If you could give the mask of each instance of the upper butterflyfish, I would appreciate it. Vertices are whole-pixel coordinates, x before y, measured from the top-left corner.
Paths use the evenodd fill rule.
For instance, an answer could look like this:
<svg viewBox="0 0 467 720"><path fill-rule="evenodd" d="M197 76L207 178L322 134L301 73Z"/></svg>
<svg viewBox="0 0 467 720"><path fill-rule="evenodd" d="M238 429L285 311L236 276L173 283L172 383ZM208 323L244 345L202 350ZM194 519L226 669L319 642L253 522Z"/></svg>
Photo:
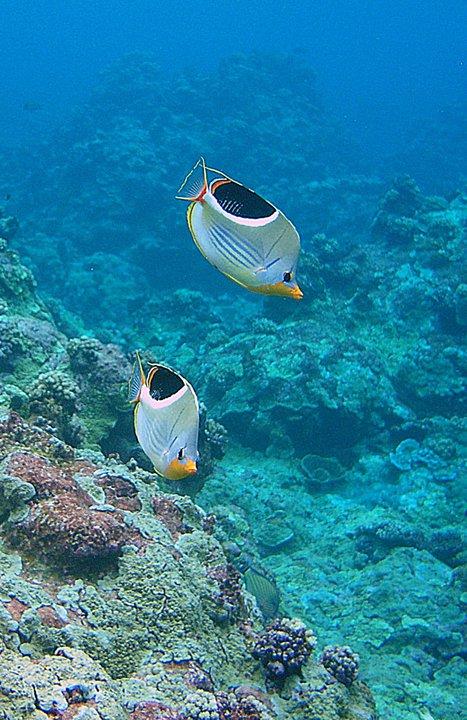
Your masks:
<svg viewBox="0 0 467 720"><path fill-rule="evenodd" d="M206 166L204 159L200 158L183 182L176 197L190 202L187 212L188 225L196 245L205 258L215 267L230 279L249 290L257 293L302 299L303 295L295 279L297 263L300 249L300 237L294 226L279 209L239 182L229 177L221 171Z"/></svg>
<svg viewBox="0 0 467 720"><path fill-rule="evenodd" d="M182 376L166 366L159 364L152 365L146 377L138 352L132 376L129 382L129 399L134 405L134 426L137 439L143 450L152 462L156 472L167 479L180 480L197 472L198 452L199 408L197 397L191 385Z"/></svg>

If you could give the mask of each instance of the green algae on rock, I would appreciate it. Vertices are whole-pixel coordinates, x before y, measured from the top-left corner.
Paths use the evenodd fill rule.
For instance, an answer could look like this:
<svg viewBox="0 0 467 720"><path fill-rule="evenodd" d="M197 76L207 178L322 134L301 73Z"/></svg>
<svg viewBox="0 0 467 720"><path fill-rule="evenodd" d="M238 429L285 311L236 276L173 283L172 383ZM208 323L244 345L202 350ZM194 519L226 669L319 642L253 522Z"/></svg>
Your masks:
<svg viewBox="0 0 467 720"><path fill-rule="evenodd" d="M0 685L0 704L13 720L34 720L41 713L78 711L88 718L143 718L154 702L180 718L206 711L207 706L216 719L228 708L256 707L257 716L265 720L291 717L297 701L305 714L312 711L314 698L306 689L308 669L297 686L289 682L287 691L274 697L261 690L263 676L251 652L261 626L240 581L240 575L229 563L203 512L188 499L164 495L142 470L132 470L116 461L70 449L54 456L54 443L43 429L30 427L16 415L0 427L3 499L0 558L4 571L0 576L0 662L6 683ZM334 718L335 694L319 699L325 717ZM349 720L361 717L352 710L352 695L339 696L338 706L346 709ZM245 687L244 695L230 695L229 687ZM39 513L43 513L45 526L38 522ZM22 507L21 517L15 515L16 507ZM14 675L14 668L21 668L21 675ZM58 518L51 522L51 512Z"/></svg>
<svg viewBox="0 0 467 720"><path fill-rule="evenodd" d="M1 667L0 710L5 718L13 720L45 720L51 717L70 717L82 718L88 720L127 720L128 715L119 696L119 689L99 665L83 652L77 649L63 648L52 654L35 660L10 650L4 651L1 656Z"/></svg>

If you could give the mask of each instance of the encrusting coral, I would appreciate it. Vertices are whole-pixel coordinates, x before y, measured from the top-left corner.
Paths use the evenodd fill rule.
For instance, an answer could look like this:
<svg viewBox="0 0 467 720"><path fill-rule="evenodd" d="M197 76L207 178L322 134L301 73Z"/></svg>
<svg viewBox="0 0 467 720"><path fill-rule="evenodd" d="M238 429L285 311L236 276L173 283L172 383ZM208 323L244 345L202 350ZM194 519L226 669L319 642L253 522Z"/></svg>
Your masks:
<svg viewBox="0 0 467 720"><path fill-rule="evenodd" d="M344 473L344 469L338 461L334 458L321 457L309 454L302 458L300 465L305 477L305 482L307 489L314 490L321 490L330 491L342 480Z"/></svg>
<svg viewBox="0 0 467 720"><path fill-rule="evenodd" d="M13 720L36 720L39 710L47 716L144 720L195 720L207 717L217 720L272 720L291 717L292 703L287 697L273 699L263 687L262 674L252 654L257 657L278 689L285 679L306 681L308 669L316 667L310 656L315 642L313 634L297 621L278 620L263 634L258 615L244 590L239 572L228 562L214 533L215 521L187 498L164 494L156 485L153 475L92 453L72 449L38 426L29 425L15 413L0 417L0 654L1 660L0 707ZM334 698L328 698L324 718L333 717ZM282 663L283 673L272 672L273 662ZM351 697L339 699L343 707L352 707ZM271 645L280 656L276 662L269 653ZM348 720L358 720L359 715L349 710ZM306 703L312 713L313 697ZM359 690L363 702L366 690Z"/></svg>

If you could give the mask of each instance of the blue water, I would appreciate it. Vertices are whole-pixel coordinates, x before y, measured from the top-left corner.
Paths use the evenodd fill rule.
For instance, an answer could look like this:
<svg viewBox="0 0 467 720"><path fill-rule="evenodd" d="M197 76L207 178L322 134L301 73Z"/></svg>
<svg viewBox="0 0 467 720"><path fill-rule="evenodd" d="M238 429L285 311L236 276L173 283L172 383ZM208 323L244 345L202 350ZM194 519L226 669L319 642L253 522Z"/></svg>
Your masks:
<svg viewBox="0 0 467 720"><path fill-rule="evenodd" d="M196 3L126 2L95 3L90 1L38 0L34 2L5 0L0 9L0 25L3 29L0 53L0 71L2 79L2 133L9 142L31 129L32 121L22 113L23 102L34 101L43 106L44 114L57 119L71 104L81 102L103 68L123 54L136 51L153 52L166 73L183 68L206 70L216 67L219 59L234 53L255 50L262 52L303 52L305 60L318 72L320 91L365 146L386 153L397 149L401 134L415 122L432 118L445 107L465 100L465 49L467 17L466 3L450 0L444 2L331 0L324 5L318 2L215 2L208 0L199 7Z"/></svg>
<svg viewBox="0 0 467 720"><path fill-rule="evenodd" d="M462 609L465 605L464 505L465 443L465 344L467 293L463 271L466 214L466 89L467 5L463 2L360 0L180 3L4 0L0 6L0 216L17 216L20 230L11 234L11 244L35 276L39 292L59 329L68 337L90 335L132 357L136 347L177 368L193 383L211 418L225 426L230 443L195 499L224 519L229 539L277 579L284 614L302 617L317 632L320 644L349 644L362 655L361 678L369 684L384 720L462 720L464 703L458 689L463 670ZM189 236L183 203L174 199L176 189L199 155L280 206L298 228L303 246L297 276L306 296L301 304L251 294L226 279L203 258ZM128 459L136 446L129 417L119 406L110 412L100 449ZM10 386L16 382L10 366L0 379ZM275 547L270 532L285 533Z"/></svg>

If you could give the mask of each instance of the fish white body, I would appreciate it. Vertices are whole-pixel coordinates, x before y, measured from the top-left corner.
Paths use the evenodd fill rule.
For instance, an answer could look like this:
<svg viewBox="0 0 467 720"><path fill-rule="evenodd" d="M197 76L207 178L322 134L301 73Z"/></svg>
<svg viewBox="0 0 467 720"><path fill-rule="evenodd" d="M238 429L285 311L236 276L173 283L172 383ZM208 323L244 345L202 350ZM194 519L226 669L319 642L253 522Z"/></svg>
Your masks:
<svg viewBox="0 0 467 720"><path fill-rule="evenodd" d="M142 449L150 459L157 473L169 479L179 480L196 472L198 456L199 408L196 395L192 387L184 378L165 366L158 365L151 368L146 381L143 373L135 396L137 379L132 379L132 395L131 400L135 402L134 419L135 434ZM163 384L167 385L167 380L176 385L174 392L164 392ZM163 382L158 384L158 372L162 371ZM167 395L158 399L157 394L163 387L162 395ZM138 374L142 373L142 369L137 365Z"/></svg>
<svg viewBox="0 0 467 720"><path fill-rule="evenodd" d="M188 225L196 245L207 260L222 273L248 290L264 294L287 296L300 299L302 294L295 281L295 277L300 247L300 240L297 230L281 211L252 191L219 171L207 168L200 160L204 178L198 195L180 198L192 201L187 210ZM208 171L214 175L214 179L208 182ZM199 189L199 180L193 186Z"/></svg>

